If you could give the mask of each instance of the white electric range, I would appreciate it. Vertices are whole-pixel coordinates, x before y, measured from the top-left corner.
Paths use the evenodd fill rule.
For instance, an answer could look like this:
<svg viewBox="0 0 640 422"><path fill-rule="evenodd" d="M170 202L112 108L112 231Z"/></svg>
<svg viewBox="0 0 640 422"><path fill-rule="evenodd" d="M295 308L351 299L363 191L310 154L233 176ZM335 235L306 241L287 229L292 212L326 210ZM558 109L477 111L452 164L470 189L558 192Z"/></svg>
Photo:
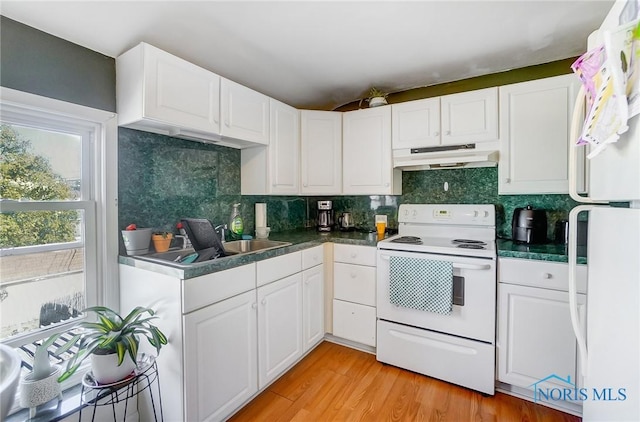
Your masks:
<svg viewBox="0 0 640 422"><path fill-rule="evenodd" d="M494 394L495 353L496 275L495 212L494 205L458 205L402 204L399 209L397 235L377 243L377 360L470 388L488 394Z"/></svg>

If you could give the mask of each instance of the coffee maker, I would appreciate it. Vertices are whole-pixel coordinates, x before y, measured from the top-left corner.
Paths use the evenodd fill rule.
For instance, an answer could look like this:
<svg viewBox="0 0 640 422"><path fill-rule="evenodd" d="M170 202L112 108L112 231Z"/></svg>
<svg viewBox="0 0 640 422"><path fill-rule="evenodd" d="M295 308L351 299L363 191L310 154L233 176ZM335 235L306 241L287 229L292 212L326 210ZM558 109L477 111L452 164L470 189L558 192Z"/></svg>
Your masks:
<svg viewBox="0 0 640 422"><path fill-rule="evenodd" d="M322 232L330 232L333 228L334 223L334 219L332 201L317 201L317 231Z"/></svg>

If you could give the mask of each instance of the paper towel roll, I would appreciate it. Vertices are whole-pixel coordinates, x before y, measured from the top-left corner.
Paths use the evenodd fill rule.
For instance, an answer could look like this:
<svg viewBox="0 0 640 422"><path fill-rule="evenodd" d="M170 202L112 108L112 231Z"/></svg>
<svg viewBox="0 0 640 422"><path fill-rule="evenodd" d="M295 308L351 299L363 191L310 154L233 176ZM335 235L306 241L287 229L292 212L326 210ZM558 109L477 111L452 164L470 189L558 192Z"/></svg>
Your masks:
<svg viewBox="0 0 640 422"><path fill-rule="evenodd" d="M267 227L267 210L266 203L256 203L255 206L255 226L256 228L261 227Z"/></svg>

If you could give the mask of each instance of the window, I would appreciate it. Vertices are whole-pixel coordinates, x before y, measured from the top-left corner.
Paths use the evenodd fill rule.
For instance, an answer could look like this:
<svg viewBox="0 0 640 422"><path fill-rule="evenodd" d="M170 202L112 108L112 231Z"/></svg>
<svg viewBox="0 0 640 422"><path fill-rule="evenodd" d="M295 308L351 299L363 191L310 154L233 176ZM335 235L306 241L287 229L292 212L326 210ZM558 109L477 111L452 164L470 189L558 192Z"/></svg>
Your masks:
<svg viewBox="0 0 640 422"><path fill-rule="evenodd" d="M78 312L87 306L101 304L118 309L117 272L117 141L116 115L111 113L8 89L0 88L0 248L0 341L15 347L26 345L56 332L68 331L82 316Z"/></svg>

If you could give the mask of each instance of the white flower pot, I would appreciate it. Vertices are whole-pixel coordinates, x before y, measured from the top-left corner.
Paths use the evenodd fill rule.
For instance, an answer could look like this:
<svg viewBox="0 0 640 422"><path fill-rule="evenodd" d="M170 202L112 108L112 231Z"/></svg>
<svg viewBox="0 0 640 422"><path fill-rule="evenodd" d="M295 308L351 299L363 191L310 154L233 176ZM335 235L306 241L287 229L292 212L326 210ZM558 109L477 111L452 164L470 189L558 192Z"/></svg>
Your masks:
<svg viewBox="0 0 640 422"><path fill-rule="evenodd" d="M30 409L30 418L34 418L36 411L36 407L49 401L57 397L59 401L62 400L61 387L57 380L60 375L61 369L59 365L53 365L50 374L45 378L38 380L33 380L33 374L26 375L20 382L20 406Z"/></svg>
<svg viewBox="0 0 640 422"><path fill-rule="evenodd" d="M369 100L369 107L374 107L378 106L387 105L387 101L385 97L374 97Z"/></svg>
<svg viewBox="0 0 640 422"><path fill-rule="evenodd" d="M95 353L91 355L92 373L95 380L101 384L112 384L125 378L133 372L136 366L135 362L131 358L127 352L125 355L125 359L119 367L118 364L118 358L116 353L101 355Z"/></svg>
<svg viewBox="0 0 640 422"><path fill-rule="evenodd" d="M151 239L152 232L152 228L142 228L140 229L127 231L126 229L121 231L125 247L128 255L139 255L148 253Z"/></svg>

